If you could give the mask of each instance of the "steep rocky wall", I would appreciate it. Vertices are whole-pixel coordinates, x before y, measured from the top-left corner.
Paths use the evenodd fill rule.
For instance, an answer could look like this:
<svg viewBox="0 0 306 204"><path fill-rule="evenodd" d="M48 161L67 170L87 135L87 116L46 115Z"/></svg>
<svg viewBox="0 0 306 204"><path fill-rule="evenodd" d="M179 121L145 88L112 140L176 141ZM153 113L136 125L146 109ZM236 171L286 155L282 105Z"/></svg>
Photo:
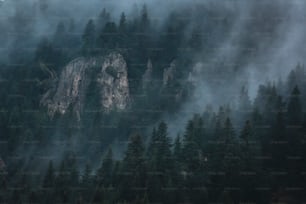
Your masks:
<svg viewBox="0 0 306 204"><path fill-rule="evenodd" d="M127 66L125 61L121 54L117 53L112 53L106 56L104 56L87 58L81 57L74 60L67 64L64 68L57 83L56 89L54 94L50 94L49 90L42 98L41 104L48 107L49 115L53 116L57 112L64 115L70 106L78 115L81 115L83 110L84 105L88 99L86 97L89 85L92 81L96 82L99 89L99 95L101 107L104 111L117 110L124 110L128 105L130 96L129 95L129 88L127 72ZM87 74L91 72L95 74Z"/></svg>

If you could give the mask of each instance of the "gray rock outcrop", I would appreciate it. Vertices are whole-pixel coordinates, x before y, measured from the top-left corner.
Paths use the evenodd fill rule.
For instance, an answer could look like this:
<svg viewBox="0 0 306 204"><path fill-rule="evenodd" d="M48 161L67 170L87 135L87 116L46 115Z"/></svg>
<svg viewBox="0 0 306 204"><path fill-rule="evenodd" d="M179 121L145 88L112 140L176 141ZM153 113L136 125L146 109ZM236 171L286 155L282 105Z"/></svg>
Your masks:
<svg viewBox="0 0 306 204"><path fill-rule="evenodd" d="M123 110L128 107L129 99L129 87L127 69L126 63L122 55L118 53L112 53L106 56L94 57L87 58L81 57L74 60L67 64L64 68L57 83L55 90L50 90L41 98L41 104L47 107L49 115L52 116L57 112L61 114L65 114L70 106L79 116L82 113L84 105L87 99L86 97L88 90L90 83L94 82L98 90L100 107L105 111L115 110Z"/></svg>

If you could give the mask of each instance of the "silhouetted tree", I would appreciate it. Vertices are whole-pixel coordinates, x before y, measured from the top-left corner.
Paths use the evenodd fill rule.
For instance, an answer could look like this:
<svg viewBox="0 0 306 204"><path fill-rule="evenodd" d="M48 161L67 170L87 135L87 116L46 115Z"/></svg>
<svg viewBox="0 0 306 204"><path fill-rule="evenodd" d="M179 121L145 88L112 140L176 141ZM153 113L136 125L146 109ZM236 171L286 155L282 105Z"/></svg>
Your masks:
<svg viewBox="0 0 306 204"><path fill-rule="evenodd" d="M96 41L96 37L95 32L96 32L94 22L92 19L90 19L87 24L83 33L82 38L82 51L83 55L87 56L91 54L93 54L95 46Z"/></svg>
<svg viewBox="0 0 306 204"><path fill-rule="evenodd" d="M54 187L55 181L55 174L53 164L51 160L49 163L49 164L46 175L45 175L43 183L43 187L46 188L50 188Z"/></svg>
<svg viewBox="0 0 306 204"><path fill-rule="evenodd" d="M121 173L123 177L121 181L121 199L129 201L134 201L138 197L143 197L145 190L144 192L146 181L146 161L144 156L145 150L143 142L141 137L138 133L130 137L129 143L124 158L122 162L122 169Z"/></svg>
<svg viewBox="0 0 306 204"><path fill-rule="evenodd" d="M113 164L113 158L112 151L113 150L109 149L104 159L103 160L101 168L99 169L97 173L99 185L102 185L106 187L110 186L112 184L112 180Z"/></svg>
<svg viewBox="0 0 306 204"><path fill-rule="evenodd" d="M295 86L291 94L288 105L288 123L291 125L301 125L302 111L302 109L300 99L300 92L298 87L296 86Z"/></svg>

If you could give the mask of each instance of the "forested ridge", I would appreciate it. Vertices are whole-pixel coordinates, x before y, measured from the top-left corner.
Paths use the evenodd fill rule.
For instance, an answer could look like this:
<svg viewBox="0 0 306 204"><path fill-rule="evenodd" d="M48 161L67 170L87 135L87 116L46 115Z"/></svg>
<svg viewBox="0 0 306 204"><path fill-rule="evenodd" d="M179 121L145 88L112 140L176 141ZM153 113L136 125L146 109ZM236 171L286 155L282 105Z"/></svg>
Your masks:
<svg viewBox="0 0 306 204"><path fill-rule="evenodd" d="M15 36L6 57L0 56L0 203L170 203L300 203L305 200L306 108L306 71L304 65L296 62L296 67L288 67L291 72L285 77L281 74L279 80L271 79L256 87L257 92L251 96L248 89L249 79L242 73L250 71L245 68L268 47L274 45L267 36L276 34L282 17L281 7L269 4L265 8L252 10L253 20L247 21L246 31L232 38L237 45L234 57L229 59L221 54L219 58L213 57L223 51L223 46L230 33L238 32L233 29L238 21L234 10L218 4L201 5L171 10L161 22L150 16L150 9L145 5L135 6L131 16L123 12L117 18L105 8L99 14L83 23L67 17L60 18L53 31L34 40L35 8L44 16L55 15L48 9L47 0L39 7L33 6L28 13L18 12L6 21L11 25L0 37L5 43L11 31L24 34ZM83 114L77 116L71 106L65 114L56 113L50 118L47 108L41 104L42 97L51 89L57 86L58 79L65 65L77 58L88 59L106 55L112 52L120 53L126 61L131 101L127 110L104 112L97 101L99 91L94 83L89 84ZM197 98L195 90L206 89L208 85L213 94L224 94L213 99L210 105L197 99L203 108L188 110L182 108ZM182 123L175 120L171 116L182 117L184 110L195 114ZM202 72L193 71L199 61L204 64ZM105 71L114 76L114 70L110 68ZM266 72L261 70L261 82ZM258 63L258 67L265 69L264 65ZM150 74L151 80L143 79ZM1 22L0 28L6 28ZM166 73L173 68L173 73ZM206 83L195 83L202 80Z"/></svg>
<svg viewBox="0 0 306 204"><path fill-rule="evenodd" d="M149 142L145 142L145 135L135 132L129 138L126 151L121 159L114 159L111 147L103 157L98 168L94 169L88 164L81 168L77 165L82 158L70 151L66 152L63 160L55 165L51 159L44 173L34 172L30 170L17 172L13 184L9 180L9 166L6 168L2 160L1 179L1 198L2 202L18 203L22 202L37 203L164 203L197 203L218 202L227 203L250 202L260 203L283 202L298 203L304 199L305 177L305 116L303 110L303 94L297 85L294 86L288 98L280 96L281 89L289 88L292 84L299 84L297 80L305 70L299 65L289 76L286 85L268 83L259 87L258 94L254 101L249 100L245 88L241 90L240 108L233 109L228 105L222 106L216 112L209 106L204 111L194 115L186 124L183 134L175 136L168 134L166 122L160 122L148 136Z"/></svg>

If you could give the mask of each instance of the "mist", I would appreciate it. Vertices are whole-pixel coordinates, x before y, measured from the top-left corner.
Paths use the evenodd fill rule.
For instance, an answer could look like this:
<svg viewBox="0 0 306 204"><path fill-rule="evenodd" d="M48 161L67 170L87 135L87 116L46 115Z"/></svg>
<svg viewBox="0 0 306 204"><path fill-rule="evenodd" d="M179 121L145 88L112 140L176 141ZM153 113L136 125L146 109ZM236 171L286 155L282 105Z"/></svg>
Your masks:
<svg viewBox="0 0 306 204"><path fill-rule="evenodd" d="M203 112L209 104L217 111L219 106L230 104L235 110L239 96L239 92L242 86L247 86L249 95L252 100L256 97L259 85L264 84L268 81L286 80L287 73L299 63L304 63L306 38L304 22L305 18L306 3L297 0L287 1L283 0L261 1L229 0L218 2L211 0L196 0L192 1L186 0L167 1L159 0L128 0L124 1L98 0L69 0L65 1L57 0L6 0L1 2L0 11L0 38L1 42L0 59L0 64L16 63L15 58L21 57L23 62L32 59L37 45L43 37L52 38L59 22L64 22L66 26L73 19L75 28L72 34L80 37L89 19L97 20L100 13L104 8L111 14L110 19L118 23L122 11L126 13L128 21L140 15L142 7L146 3L151 24L154 26L152 35L162 35L161 31L173 12L181 13L181 17L188 22L184 34L186 38L192 36L193 28L199 25L200 29L198 35L204 36L203 49L189 56L191 63L183 69L187 70L183 80L187 80L189 73L194 87L192 95L182 105L179 111L172 113L164 113L160 119L166 121L169 126L169 134L174 138L178 133L182 134L186 121L191 118L193 114ZM66 148L59 148L55 146L47 150L58 161ZM125 142L115 141L113 145L116 157L119 158L123 151L122 146L126 146ZM211 11L221 14L225 13L221 19L217 16L210 16ZM79 141L77 137L72 140L75 144ZM165 68L165 64L157 66L161 69ZM176 45L181 49L188 49L180 45ZM80 149L77 144L73 149ZM150 132L153 125L149 125ZM59 139L56 134L54 140ZM172 62L167 60L168 65Z"/></svg>
<svg viewBox="0 0 306 204"><path fill-rule="evenodd" d="M175 116L165 114L165 119L169 124L170 134L173 138L178 134L183 134L182 130L186 121L199 112L204 112L208 106L214 107L215 112L221 106L230 105L233 109L237 109L237 104L241 87L245 86L248 90L251 101L255 99L259 85L272 81L276 84L278 80L286 81L288 73L299 63L304 63L306 54L304 45L306 42L305 29L303 25L305 21L305 3L301 1L262 1L258 2L252 1L225 1L231 4L227 9L235 9L235 20L230 30L221 41L220 45L208 51L199 53L195 57L196 62L193 68L194 72L192 77L195 84L195 89L193 95L190 99ZM265 30L255 30L251 28L256 22L265 25ZM252 39L254 36L255 44L248 46L243 39ZM231 73L235 73L233 77L228 77L227 73ZM226 76L219 76L223 72ZM218 65L222 61L223 65Z"/></svg>

